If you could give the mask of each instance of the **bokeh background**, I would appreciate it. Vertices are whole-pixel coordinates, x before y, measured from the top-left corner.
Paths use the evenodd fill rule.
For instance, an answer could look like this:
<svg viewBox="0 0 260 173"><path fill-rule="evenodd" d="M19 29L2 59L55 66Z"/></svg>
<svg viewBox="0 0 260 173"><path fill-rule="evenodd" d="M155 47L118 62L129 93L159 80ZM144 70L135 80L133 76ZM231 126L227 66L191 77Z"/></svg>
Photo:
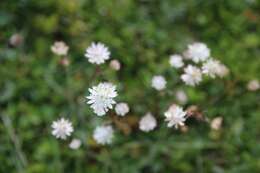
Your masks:
<svg viewBox="0 0 260 173"><path fill-rule="evenodd" d="M19 173L102 173L144 173L167 172L198 173L212 172L217 173L251 173L260 171L260 93L248 91L246 87L249 80L260 78L260 1L256 0L65 0L0 0L0 97L0 172ZM122 124L117 124L115 137L111 146L99 146L92 140L92 133L94 128L110 117L98 118L85 102L84 96L88 93L87 88L105 80L115 83L118 87L119 96L117 100L128 102L132 110ZM211 50L212 54L230 69L230 75L223 79L205 80L197 87L186 87L179 79L179 73L168 65L169 54L183 52L186 46L195 41L205 42ZM188 120L189 131L185 133L167 128L162 114L175 99L174 92L178 89L182 89L187 93L189 100L184 106L197 105L204 116L210 119L219 116L223 116L223 127L218 131L212 131L209 124L203 121ZM110 69L108 63L101 65L98 76L93 75L97 67L88 62L84 56L85 50L93 40L105 43L110 48L113 59L118 59L122 64L121 70L117 72ZM60 141L51 135L51 122L62 116L72 120L75 130L73 136L81 139L84 144L77 150L73 150L68 147L70 140ZM151 133L142 133L136 126L136 121L148 111L153 112L159 122L159 127ZM64 67L60 62L60 58L51 52L50 47L56 40L62 40L70 47L68 57L71 65ZM167 78L169 93L161 94L150 88L151 77L156 74L162 74ZM15 44L9 42L13 34L18 34Z"/></svg>

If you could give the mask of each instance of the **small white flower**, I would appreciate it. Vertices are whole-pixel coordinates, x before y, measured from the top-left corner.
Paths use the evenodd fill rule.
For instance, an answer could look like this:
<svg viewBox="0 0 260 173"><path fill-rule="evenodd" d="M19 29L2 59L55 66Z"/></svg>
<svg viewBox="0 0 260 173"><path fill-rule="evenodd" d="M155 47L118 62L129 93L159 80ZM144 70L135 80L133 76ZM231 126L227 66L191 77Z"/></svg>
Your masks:
<svg viewBox="0 0 260 173"><path fill-rule="evenodd" d="M183 90L177 90L175 96L177 101L181 104L186 104L188 100L188 98L186 94Z"/></svg>
<svg viewBox="0 0 260 173"><path fill-rule="evenodd" d="M158 76L154 76L152 79L152 87L156 89L157 90L161 90L165 89L167 81L166 83L166 81L164 77L159 75Z"/></svg>
<svg viewBox="0 0 260 173"><path fill-rule="evenodd" d="M67 53L69 49L69 47L62 41L57 41L54 43L55 44L51 46L51 51L56 54L60 56L65 55L67 55Z"/></svg>
<svg viewBox="0 0 260 173"><path fill-rule="evenodd" d="M210 56L210 50L207 46L207 45L203 43L198 42L196 43L195 43L188 45L188 49L187 52L188 57L194 61L196 63L204 61Z"/></svg>
<svg viewBox="0 0 260 173"><path fill-rule="evenodd" d="M66 136L70 136L73 131L72 123L69 121L63 118L60 118L62 119L53 122L51 126L53 128L52 132L52 136L53 135L57 138L64 139L64 140L68 137Z"/></svg>
<svg viewBox="0 0 260 173"><path fill-rule="evenodd" d="M157 122L153 115L150 113L148 113L144 116L143 116L139 122L139 129L145 132L148 132L152 130L157 126Z"/></svg>
<svg viewBox="0 0 260 173"><path fill-rule="evenodd" d="M168 121L168 125L166 126L170 127L174 126L177 130L178 126L183 126L186 119L186 112L182 110L184 109L176 105L175 106L171 106L164 114L165 118L166 117L165 121Z"/></svg>
<svg viewBox="0 0 260 173"><path fill-rule="evenodd" d="M115 109L116 114L122 116L126 115L129 111L129 107L127 103L122 103L124 102L116 104Z"/></svg>
<svg viewBox="0 0 260 173"><path fill-rule="evenodd" d="M229 70L225 65L221 64L220 65L219 69L218 67L217 75L222 78L228 75L229 74Z"/></svg>
<svg viewBox="0 0 260 173"><path fill-rule="evenodd" d="M87 60L91 63L96 64L100 65L98 64L103 64L104 62L110 58L110 52L106 46L104 44L100 43L92 43L91 46L89 46L86 50L85 57L89 59Z"/></svg>
<svg viewBox="0 0 260 173"><path fill-rule="evenodd" d="M220 129L222 125L223 119L222 117L218 117L214 118L211 122L210 127L211 125L211 129L215 130L219 130Z"/></svg>
<svg viewBox="0 0 260 173"><path fill-rule="evenodd" d="M77 138L73 139L69 145L70 148L73 149L78 149L81 145L81 140L79 139L75 139Z"/></svg>
<svg viewBox="0 0 260 173"><path fill-rule="evenodd" d="M112 127L113 126L108 125L106 126L99 126L95 128L94 132L93 137L98 144L103 144L101 145L109 144L111 143L114 135L114 131Z"/></svg>
<svg viewBox="0 0 260 173"><path fill-rule="evenodd" d="M202 73L203 73L213 78L215 78L222 69L221 70L221 65L219 61L217 60L210 59L208 60L204 63L203 62L202 69Z"/></svg>
<svg viewBox="0 0 260 173"><path fill-rule="evenodd" d="M182 76L181 74L181 79L188 85L193 86L197 85L200 81L201 83L202 77L201 70L198 68L194 66L190 65L188 65L184 70L185 73Z"/></svg>
<svg viewBox="0 0 260 173"><path fill-rule="evenodd" d="M116 87L116 86L110 83L104 82L105 83L101 83L89 89L90 95L86 97L89 101L87 103L91 105L91 107L98 116L103 116L108 110L113 108L113 104L115 104L114 98L117 96Z"/></svg>
<svg viewBox="0 0 260 173"><path fill-rule="evenodd" d="M121 66L120 62L117 60L115 59L111 61L109 65L110 65L110 68L117 71L120 70Z"/></svg>
<svg viewBox="0 0 260 173"><path fill-rule="evenodd" d="M169 61L169 62L172 67L179 68L183 67L184 64L181 56L176 54L175 55L171 55Z"/></svg>
<svg viewBox="0 0 260 173"><path fill-rule="evenodd" d="M260 89L260 84L258 80L255 79L250 81L249 82L247 85L247 89L250 91L255 91L259 89Z"/></svg>

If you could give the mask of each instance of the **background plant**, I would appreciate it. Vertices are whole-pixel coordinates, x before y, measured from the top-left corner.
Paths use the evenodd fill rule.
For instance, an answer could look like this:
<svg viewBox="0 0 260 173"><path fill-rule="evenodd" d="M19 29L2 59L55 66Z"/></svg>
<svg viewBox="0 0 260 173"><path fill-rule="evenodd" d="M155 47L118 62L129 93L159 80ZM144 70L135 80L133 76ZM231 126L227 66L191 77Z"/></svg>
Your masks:
<svg viewBox="0 0 260 173"><path fill-rule="evenodd" d="M84 1L23 0L19 1L1 1L0 6L1 43L0 52L0 101L1 105L0 144L0 172L132 172L256 172L260 169L259 161L260 149L258 145L260 115L259 104L259 91L249 92L246 88L248 80L259 78L260 68L259 51L260 39L259 16L260 6L259 1L190 0L184 1L179 0L149 1L114 0ZM183 134L167 128L165 123L151 133L141 133L134 128L130 133L117 132L113 145L104 147L97 146L91 138L93 130L103 119L98 119L84 102L88 87L96 84L95 75L98 71L99 80L124 81L124 86L118 86L120 91L119 100L129 103L131 111L127 116L129 118L124 125L130 125L150 110L163 122L162 110L166 110L171 103L175 101L174 93L180 86L187 92L189 100L186 106L197 105L204 115L210 119L217 116L223 116L223 128L219 131L210 130L209 124L192 120L188 122L189 131ZM207 80L195 88L180 85L172 80L168 86L173 91L166 94L173 97L164 97L150 88L150 80L154 74L162 74L168 79L173 79L180 75L173 68L169 68L169 54L183 52L187 44L195 41L202 41L208 44L214 56L229 67L231 73L227 79ZM103 65L98 69L89 64L84 57L85 48L93 41L100 41L108 45L112 53L111 59L117 59L123 64L120 72L112 71L108 65ZM60 142L50 135L50 123L61 116L69 117L77 128L74 135L83 140L83 146L78 150L71 150L66 142ZM70 46L68 57L70 64L67 68L60 64L61 58L50 51L50 46L57 40L62 40ZM24 40L18 45L10 44L9 39L14 33L19 33Z"/></svg>

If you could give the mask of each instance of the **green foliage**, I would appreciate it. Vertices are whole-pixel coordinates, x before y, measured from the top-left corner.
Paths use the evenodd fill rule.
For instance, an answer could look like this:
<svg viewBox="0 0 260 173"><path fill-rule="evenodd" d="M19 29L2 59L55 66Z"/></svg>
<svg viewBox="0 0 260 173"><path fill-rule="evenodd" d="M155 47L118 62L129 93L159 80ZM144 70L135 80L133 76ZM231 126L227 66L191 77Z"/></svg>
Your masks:
<svg viewBox="0 0 260 173"><path fill-rule="evenodd" d="M253 93L246 90L246 85L249 80L259 78L260 70L260 1L256 0L160 0L14 0L2 0L0 4L0 25L1 29L0 40L0 114L1 118L0 129L0 172L53 173L71 172L76 173L91 172L95 173L106 172L120 173L155 172L211 172L218 173L259 172L260 168L260 125L260 96L259 91ZM119 96L118 100L128 102L131 108L130 117L138 118L148 111L153 111L161 125L153 132L146 134L134 127L129 135L117 130L115 140L111 146L99 147L92 140L93 128L109 118L97 118L85 103L84 96L88 93L87 88L106 79L118 85ZM206 42L212 51L212 55L222 61L232 71L226 79L206 80L199 86L195 88L185 86L180 82L178 73L168 65L169 54L181 53L192 40ZM207 123L194 120L188 121L189 131L183 134L172 129L168 129L163 121L163 113L172 102L176 101L173 93L180 87L188 93L189 101L185 106L198 105L208 119L222 115L225 123L220 131L212 131ZM118 59L122 64L120 72L111 71L107 63L101 66L101 73L96 79L93 75L96 68L84 58L84 51L92 41L99 41L108 45L112 53L112 58ZM50 123L61 116L71 119L75 128L73 136L82 139L84 145L78 150L71 150L68 146L69 140L65 142L55 139L51 134ZM71 62L70 66L64 67L59 64L60 59L49 50L55 40L63 40L70 46L68 58ZM151 77L156 74L163 74L169 82L171 92L159 94L150 88ZM21 45L14 48L8 46L8 40L15 33L20 33L24 39Z"/></svg>

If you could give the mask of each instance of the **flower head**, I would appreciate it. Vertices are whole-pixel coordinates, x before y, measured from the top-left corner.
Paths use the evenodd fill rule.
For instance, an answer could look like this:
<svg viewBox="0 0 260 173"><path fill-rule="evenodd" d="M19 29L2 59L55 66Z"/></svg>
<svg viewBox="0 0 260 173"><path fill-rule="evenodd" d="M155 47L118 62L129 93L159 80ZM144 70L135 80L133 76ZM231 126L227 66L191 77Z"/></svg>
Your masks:
<svg viewBox="0 0 260 173"><path fill-rule="evenodd" d="M198 42L196 43L195 43L188 45L188 49L187 52L188 57L194 61L196 63L204 61L210 56L210 50L207 46L207 45L203 43Z"/></svg>
<svg viewBox="0 0 260 173"><path fill-rule="evenodd" d="M166 117L165 121L168 121L168 125L166 126L170 127L174 126L177 130L178 126L183 126L186 119L186 112L182 110L184 109L176 105L175 106L171 106L164 114L165 118Z"/></svg>
<svg viewBox="0 0 260 173"><path fill-rule="evenodd" d="M222 117L217 117L213 119L210 124L211 128L211 129L215 130L219 130L220 129L222 125L223 119Z"/></svg>
<svg viewBox="0 0 260 173"><path fill-rule="evenodd" d="M65 55L67 55L67 53L69 49L69 47L62 41L57 41L54 43L55 44L51 46L51 51L56 54L60 56Z"/></svg>
<svg viewBox="0 0 260 173"><path fill-rule="evenodd" d="M69 145L70 148L73 149L78 149L81 145L81 140L79 139L75 139L77 138L73 139Z"/></svg>
<svg viewBox="0 0 260 173"><path fill-rule="evenodd" d="M249 81L247 85L247 89L250 91L258 91L256 90L260 89L260 84L258 80L256 79Z"/></svg>
<svg viewBox="0 0 260 173"><path fill-rule="evenodd" d="M101 145L109 144L111 143L114 135L114 131L112 127L113 126L108 125L106 126L99 126L95 128L94 132L93 137L98 144L103 144Z"/></svg>
<svg viewBox="0 0 260 173"><path fill-rule="evenodd" d="M179 68L183 67L184 64L181 56L176 54L175 55L171 55L169 61L169 62L172 67Z"/></svg>
<svg viewBox="0 0 260 173"><path fill-rule="evenodd" d="M190 65L188 65L184 70L185 73L182 76L181 74L181 79L188 85L193 86L197 85L200 81L201 83L202 77L201 70L198 68L194 66Z"/></svg>
<svg viewBox="0 0 260 173"><path fill-rule="evenodd" d="M53 122L51 126L53 128L52 132L52 136L53 135L57 138L64 139L64 140L68 137L66 136L70 136L73 131L72 123L69 121L63 118L60 118L62 119Z"/></svg>
<svg viewBox="0 0 260 173"><path fill-rule="evenodd" d="M229 74L229 70L224 64L220 64L219 69L218 67L217 75L222 78L228 75Z"/></svg>
<svg viewBox="0 0 260 173"><path fill-rule="evenodd" d="M124 102L116 104L115 109L116 114L122 116L126 115L129 111L129 107L127 103L122 103Z"/></svg>
<svg viewBox="0 0 260 173"><path fill-rule="evenodd" d="M167 81L166 83L166 81L164 77L159 75L158 76L154 76L152 79L152 87L156 89L157 90L161 90L165 89Z"/></svg>
<svg viewBox="0 0 260 173"><path fill-rule="evenodd" d="M220 71L221 65L219 61L212 59L207 60L204 64L203 62L202 69L202 73L203 73L213 78L215 78L218 74Z"/></svg>
<svg viewBox="0 0 260 173"><path fill-rule="evenodd" d="M115 70L116 71L120 70L121 66L120 62L117 60L115 59L111 61L109 65L111 69Z"/></svg>
<svg viewBox="0 0 260 173"><path fill-rule="evenodd" d="M188 98L186 94L183 90L177 90L175 94L176 100L181 104L186 104L188 100Z"/></svg>
<svg viewBox="0 0 260 173"><path fill-rule="evenodd" d="M157 122L153 115L150 113L148 113L144 116L143 116L139 122L139 129L145 132L148 132L152 130L157 126Z"/></svg>
<svg viewBox="0 0 260 173"><path fill-rule="evenodd" d="M110 83L104 82L105 83L101 83L89 89L90 95L86 97L89 101L87 103L91 105L91 107L98 116L103 116L108 110L113 108L113 104L115 104L114 98L117 96L116 87L116 86Z"/></svg>
<svg viewBox="0 0 260 173"><path fill-rule="evenodd" d="M91 46L89 46L86 50L85 57L89 59L87 60L91 63L96 64L100 65L98 64L103 64L104 62L110 58L110 52L106 46L104 44L100 43L92 43Z"/></svg>

